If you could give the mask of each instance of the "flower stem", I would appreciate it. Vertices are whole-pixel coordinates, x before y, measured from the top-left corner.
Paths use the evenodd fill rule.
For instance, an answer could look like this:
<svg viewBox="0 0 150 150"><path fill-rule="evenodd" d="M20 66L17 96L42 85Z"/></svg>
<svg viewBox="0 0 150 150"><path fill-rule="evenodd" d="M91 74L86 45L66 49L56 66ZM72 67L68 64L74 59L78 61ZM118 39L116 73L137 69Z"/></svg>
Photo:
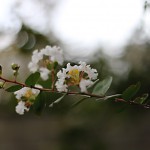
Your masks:
<svg viewBox="0 0 150 150"><path fill-rule="evenodd" d="M52 82L52 88L51 86L52 90L53 92L54 90L54 88L55 84L54 86L55 82L55 72L53 68L51 72Z"/></svg>

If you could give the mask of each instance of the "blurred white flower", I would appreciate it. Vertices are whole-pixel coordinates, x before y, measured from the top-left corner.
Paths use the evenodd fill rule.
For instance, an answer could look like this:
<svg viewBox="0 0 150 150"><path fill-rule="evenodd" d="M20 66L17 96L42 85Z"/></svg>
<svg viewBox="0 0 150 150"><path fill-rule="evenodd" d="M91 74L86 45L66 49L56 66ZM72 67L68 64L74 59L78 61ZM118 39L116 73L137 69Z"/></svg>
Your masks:
<svg viewBox="0 0 150 150"><path fill-rule="evenodd" d="M32 58L32 62L37 63L42 59L43 59L43 53L42 55L41 51L35 50L33 52Z"/></svg>
<svg viewBox="0 0 150 150"><path fill-rule="evenodd" d="M25 102L21 101L20 101L16 107L16 111L18 114L23 115L24 113L24 111L29 111L29 107L28 109L25 105Z"/></svg>
<svg viewBox="0 0 150 150"><path fill-rule="evenodd" d="M60 47L53 46L55 47L47 46L45 48L40 50L40 51L37 50L33 51L33 53L32 58L30 63L29 61L28 67L30 71L30 72L35 73L37 71L39 71L42 79L45 80L49 79L48 78L48 76L50 72L49 65L52 65L50 64L56 62L60 65L62 65L64 61L63 53L62 49L58 48Z"/></svg>
<svg viewBox="0 0 150 150"><path fill-rule="evenodd" d="M30 72L35 73L38 69L39 65L38 67L38 64L31 61L28 65L28 67L30 71Z"/></svg>
<svg viewBox="0 0 150 150"><path fill-rule="evenodd" d="M89 64L87 66L85 62L79 62L80 65L78 67L77 65L71 66L70 63L68 63L66 68L64 68L57 73L58 80L55 85L58 91L63 92L61 91L65 91L66 92L68 87L73 85L74 87L75 85L80 87L82 93L83 92L87 92L87 87L91 86L94 82L93 80L97 79L98 74L96 69L92 69Z"/></svg>
<svg viewBox="0 0 150 150"><path fill-rule="evenodd" d="M44 55L46 55L50 57L49 59L53 62L58 62L58 64L62 65L64 61L63 54L63 52L61 48L56 46L50 47L52 46L46 46L46 48L41 51Z"/></svg>

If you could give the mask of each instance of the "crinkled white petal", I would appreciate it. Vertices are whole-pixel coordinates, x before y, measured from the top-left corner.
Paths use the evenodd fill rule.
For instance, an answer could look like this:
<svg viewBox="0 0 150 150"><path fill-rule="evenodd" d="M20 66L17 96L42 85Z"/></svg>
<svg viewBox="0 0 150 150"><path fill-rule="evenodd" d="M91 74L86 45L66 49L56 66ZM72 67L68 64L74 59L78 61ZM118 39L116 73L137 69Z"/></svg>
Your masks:
<svg viewBox="0 0 150 150"><path fill-rule="evenodd" d="M65 83L64 85L64 80L63 79L61 80L62 79L58 80L55 84L56 87L59 92L64 92L62 91L67 92L67 87L68 87Z"/></svg>
<svg viewBox="0 0 150 150"><path fill-rule="evenodd" d="M66 69L63 68L62 72L61 70L57 73L57 77L61 79L66 79L64 78L68 77Z"/></svg>
<svg viewBox="0 0 150 150"><path fill-rule="evenodd" d="M60 47L58 47L54 46L51 52L51 59L53 62L56 61L58 62L58 64L62 65L64 60L63 56L63 52L61 48L60 50Z"/></svg>
<svg viewBox="0 0 150 150"><path fill-rule="evenodd" d="M86 65L86 63L81 61L78 63L80 64L79 69L80 67L80 71L83 71L88 74L89 79L95 80L96 79L97 79L98 74L96 69L93 69L89 66L91 65Z"/></svg>
<svg viewBox="0 0 150 150"><path fill-rule="evenodd" d="M80 71L79 65L78 67L77 65L71 66L70 63L68 63L66 69L67 72L71 71L69 70L78 69Z"/></svg>
<svg viewBox="0 0 150 150"><path fill-rule="evenodd" d="M16 95L16 99L20 100L22 96L24 96L26 93L30 88L26 87L23 87L23 88L13 93Z"/></svg>
<svg viewBox="0 0 150 150"><path fill-rule="evenodd" d="M32 92L36 97L40 92L40 90L32 88ZM38 84L36 84L35 87L40 88L42 88L42 86Z"/></svg>
<svg viewBox="0 0 150 150"><path fill-rule="evenodd" d="M51 51L52 47L50 46L46 46L45 48L41 50L41 52L42 54L47 56L51 56Z"/></svg>
<svg viewBox="0 0 150 150"><path fill-rule="evenodd" d="M87 68L86 74L87 73L89 78L93 80L97 79L98 74L96 69Z"/></svg>
<svg viewBox="0 0 150 150"><path fill-rule="evenodd" d="M43 52L42 54L40 50L40 53L38 50L34 50L36 51L33 51L32 60L32 62L37 63L43 58Z"/></svg>
<svg viewBox="0 0 150 150"><path fill-rule="evenodd" d="M37 63L31 62L28 64L28 67L30 71L30 72L34 73L38 70L38 66L39 67Z"/></svg>
<svg viewBox="0 0 150 150"><path fill-rule="evenodd" d="M89 80L81 79L80 84L79 82L79 86L81 90L81 92L87 92L87 87L92 85L93 83L93 81Z"/></svg>
<svg viewBox="0 0 150 150"><path fill-rule="evenodd" d="M40 71L40 75L43 80L47 80L49 78L50 70L46 69L48 68L41 67L39 70Z"/></svg>
<svg viewBox="0 0 150 150"><path fill-rule="evenodd" d="M79 64L81 65L79 67L80 71L85 71L86 70L86 66L87 66L85 62L80 61Z"/></svg>
<svg viewBox="0 0 150 150"><path fill-rule="evenodd" d="M53 62L56 62L54 61L58 62L58 64L62 65L64 61L63 53L62 49L59 48L61 47L53 46L55 47L47 46L46 45L45 50L44 48L41 52L44 54L42 55L50 56L50 60Z"/></svg>
<svg viewBox="0 0 150 150"><path fill-rule="evenodd" d="M18 114L23 115L24 113L24 111L29 111L29 107L28 109L25 105L25 102L21 101L20 101L16 107L16 111Z"/></svg>

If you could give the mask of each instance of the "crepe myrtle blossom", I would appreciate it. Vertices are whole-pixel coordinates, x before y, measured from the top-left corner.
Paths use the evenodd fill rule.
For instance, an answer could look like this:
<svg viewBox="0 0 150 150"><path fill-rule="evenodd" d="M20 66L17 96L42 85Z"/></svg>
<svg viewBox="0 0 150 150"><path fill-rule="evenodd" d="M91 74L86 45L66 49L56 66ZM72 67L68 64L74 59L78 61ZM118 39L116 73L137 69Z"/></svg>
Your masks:
<svg viewBox="0 0 150 150"><path fill-rule="evenodd" d="M24 113L24 111L29 111L29 107L28 109L25 105L25 102L23 101L19 101L17 106L16 107L16 112L21 115L25 114Z"/></svg>
<svg viewBox="0 0 150 150"><path fill-rule="evenodd" d="M14 91L15 96L18 101L18 105L16 107L16 112L21 115L24 114L24 111L29 111L30 106L34 103L35 98L37 97L40 92L40 90L27 87L23 87L23 88L15 92ZM42 88L42 86L40 85L35 85L35 87Z"/></svg>
<svg viewBox="0 0 150 150"><path fill-rule="evenodd" d="M56 62L60 65L62 65L64 61L63 54L62 48L61 50L60 47L55 46L51 47L52 46L46 46L45 48L40 50L40 51L37 50L33 51L33 55L32 56L31 61L28 65L28 67L30 71L30 72L35 73L37 71L41 72L40 73L40 75L43 80L47 80L49 75L51 71L50 70L49 65L55 62Z"/></svg>
<svg viewBox="0 0 150 150"><path fill-rule="evenodd" d="M68 91L68 87L71 86L79 86L81 90L81 92L87 92L87 87L91 86L94 82L93 80L96 80L98 75L97 71L96 69L92 69L89 64L88 66L85 62L81 62L80 60L79 65L77 65L71 66L70 63L68 63L66 68L64 68L57 73L58 80L57 81L55 84L58 91L63 92L63 91L67 92Z"/></svg>

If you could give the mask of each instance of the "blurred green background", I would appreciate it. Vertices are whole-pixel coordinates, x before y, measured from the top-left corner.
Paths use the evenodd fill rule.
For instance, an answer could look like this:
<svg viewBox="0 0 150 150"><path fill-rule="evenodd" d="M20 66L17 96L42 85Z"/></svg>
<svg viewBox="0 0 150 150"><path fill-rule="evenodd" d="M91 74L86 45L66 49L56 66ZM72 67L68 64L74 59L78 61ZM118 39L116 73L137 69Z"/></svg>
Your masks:
<svg viewBox="0 0 150 150"><path fill-rule="evenodd" d="M0 91L0 150L51 150L126 150L144 150L149 149L150 137L150 110L111 101L103 102L96 102L93 98L85 101L75 108L71 109L68 109L71 104L80 98L76 96L68 96L58 104L52 108L48 107L48 105L40 116L38 116L31 111L23 116L20 116L15 113L15 107L17 103L13 95L4 91ZM97 69L99 73L99 78L101 79L107 75L113 75L113 82L108 94L113 94L120 93L130 85L140 81L142 85L139 94L148 93L150 94L150 42L149 36L145 33L145 27L142 19L134 30L127 43L121 48L121 53L112 56L105 52L105 49L100 46L95 49L93 47L93 53L87 56L82 53L77 56L69 52L69 47L54 34L52 27L47 27L47 32L38 26L32 25L32 22L28 23L28 20L32 19L32 13L30 18L24 18L19 16L20 21L14 28L19 24L17 31L10 31L13 29L6 30L0 23L0 38L1 40L0 63L3 67L3 75L8 78L12 79L12 73L10 65L13 62L20 64L20 72L18 80L24 82L25 79L29 74L27 66L33 50L42 48L48 45L57 45L65 49L66 59L76 62L80 60L86 61L90 63L92 67ZM34 1L33 4L37 5L37 2L45 6L45 11L39 13L47 13L47 8L52 12L59 2L44 0L46 1ZM47 104L49 104L58 96L55 94L47 94L46 97ZM15 3L12 10L16 10L21 5L26 5L19 3ZM7 37L11 37L10 44ZM3 46L6 42L8 46ZM73 49L77 45L72 45ZM50 17L49 13L46 17ZM147 5L147 12L149 9Z"/></svg>

